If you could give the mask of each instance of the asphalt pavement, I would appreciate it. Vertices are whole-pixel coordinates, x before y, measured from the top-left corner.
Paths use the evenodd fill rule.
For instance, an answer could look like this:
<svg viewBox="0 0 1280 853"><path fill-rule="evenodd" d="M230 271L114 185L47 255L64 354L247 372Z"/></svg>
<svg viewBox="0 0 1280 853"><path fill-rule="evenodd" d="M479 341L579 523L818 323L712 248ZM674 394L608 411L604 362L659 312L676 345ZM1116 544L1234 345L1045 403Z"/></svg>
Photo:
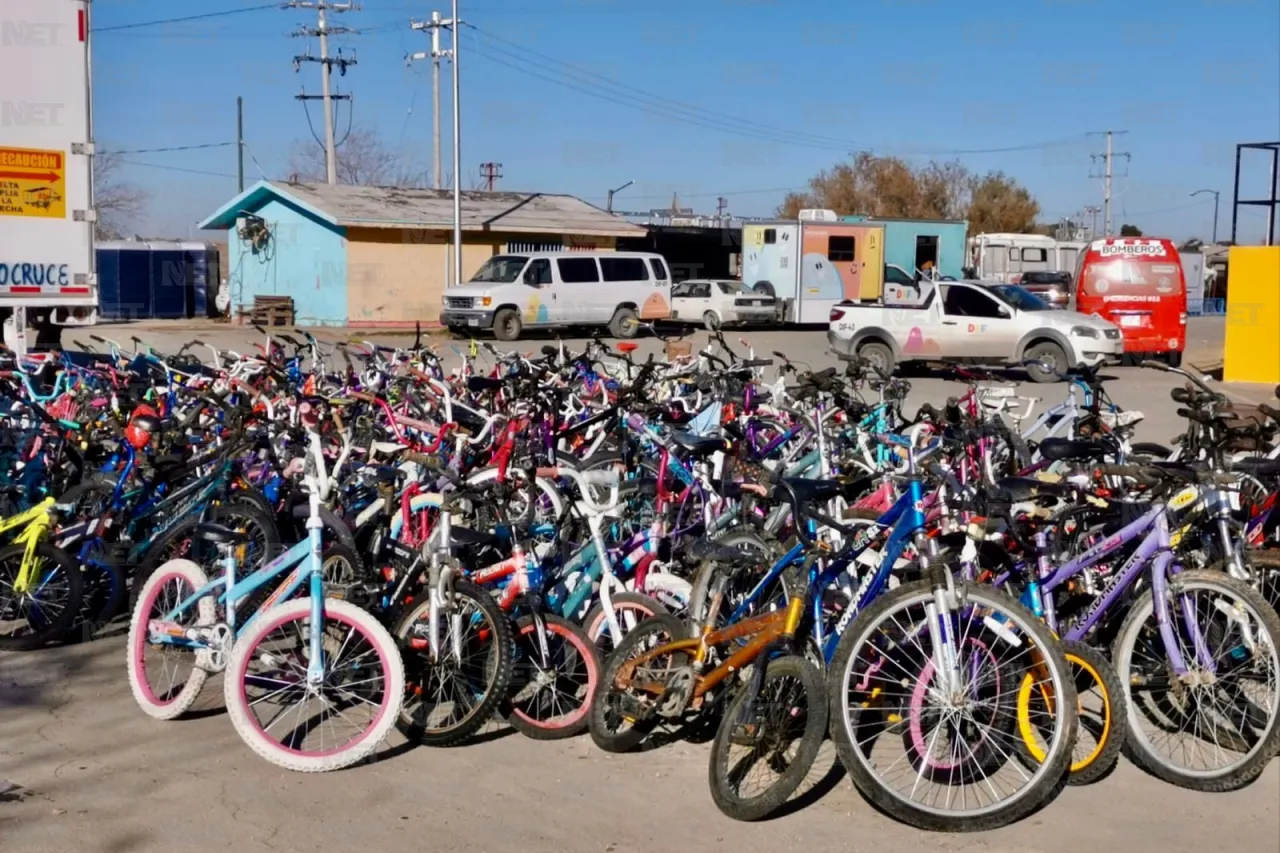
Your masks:
<svg viewBox="0 0 1280 853"><path fill-rule="evenodd" d="M924 849L993 853L1101 850L1280 852L1280 761L1245 791L1211 795L1172 787L1145 775L1124 761L1111 776L1089 787L1069 788L1051 805L1012 828L964 836L932 836L895 823L865 803L843 775L828 744L790 813L762 824L736 824L718 813L707 790L707 747L680 743L636 755L610 755L597 750L586 736L562 742L532 742L495 723L470 745L447 749L412 748L394 736L373 762L344 772L315 776L288 773L265 763L240 742L221 710L221 680L211 679L193 720L156 723L137 710L128 688L121 635L89 643L28 653L0 653L0 852L5 853L126 853L181 850L292 851L525 851L529 853L666 853L670 851L864 851ZM1167 440L1181 428L1168 393L1177 379L1141 368L1114 368L1107 388L1120 405L1147 414L1138 431L1145 440ZM194 337L241 352L257 335L237 328L127 328L98 330L126 341L133 332L164 351ZM820 367L830 363L823 332L745 332L760 357L775 349ZM952 381L914 377L910 404L941 401L963 390ZM1021 390L1049 404L1063 398L1064 386L1020 383ZM359 335L392 345L406 341L402 335ZM348 338L349 332L320 332L324 339ZM657 349L655 341L641 341L641 354Z"/></svg>

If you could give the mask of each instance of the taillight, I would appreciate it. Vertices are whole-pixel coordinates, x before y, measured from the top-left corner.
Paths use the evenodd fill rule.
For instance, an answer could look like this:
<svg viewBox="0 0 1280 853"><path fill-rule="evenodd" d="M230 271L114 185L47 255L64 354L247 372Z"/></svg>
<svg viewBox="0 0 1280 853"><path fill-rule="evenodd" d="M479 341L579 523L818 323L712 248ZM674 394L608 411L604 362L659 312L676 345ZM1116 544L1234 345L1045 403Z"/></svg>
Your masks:
<svg viewBox="0 0 1280 853"><path fill-rule="evenodd" d="M1187 321L1187 314L1184 310L1184 312L1180 312L1179 319L1180 325L1186 325Z"/></svg>
<svg viewBox="0 0 1280 853"><path fill-rule="evenodd" d="M845 311L837 307L833 307L830 312L829 321L834 322L843 318L845 314Z"/></svg>

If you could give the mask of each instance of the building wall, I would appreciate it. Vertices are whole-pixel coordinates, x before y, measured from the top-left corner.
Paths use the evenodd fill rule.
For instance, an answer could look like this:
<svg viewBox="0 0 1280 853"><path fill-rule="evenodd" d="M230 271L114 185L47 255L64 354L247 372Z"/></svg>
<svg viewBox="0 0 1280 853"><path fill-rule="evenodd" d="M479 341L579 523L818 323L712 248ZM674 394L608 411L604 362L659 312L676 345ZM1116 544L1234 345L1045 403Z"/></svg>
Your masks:
<svg viewBox="0 0 1280 853"><path fill-rule="evenodd" d="M235 227L228 231L228 264L223 273L228 280L233 308L252 304L256 295L287 295L292 297L298 323L305 325L344 325L347 321L347 243L343 231L280 199L273 199L257 211L270 228L271 240L262 250L256 250L240 238Z"/></svg>
<svg viewBox="0 0 1280 853"><path fill-rule="evenodd" d="M408 324L417 321L438 322L444 288L452 279L452 231L409 229L353 228L348 229L348 255L350 276L346 310L350 325ZM489 257L507 251L507 243L563 244L567 247L591 241L599 249L612 248L613 238L582 238L571 235L463 234L462 273L464 281L475 273Z"/></svg>
<svg viewBox="0 0 1280 853"><path fill-rule="evenodd" d="M885 228L885 263L899 265L909 273L914 273L915 266L916 238L920 236L936 236L938 240L938 274L960 278L964 262L967 227L962 223L915 221L881 221ZM870 218L867 222L877 222Z"/></svg>

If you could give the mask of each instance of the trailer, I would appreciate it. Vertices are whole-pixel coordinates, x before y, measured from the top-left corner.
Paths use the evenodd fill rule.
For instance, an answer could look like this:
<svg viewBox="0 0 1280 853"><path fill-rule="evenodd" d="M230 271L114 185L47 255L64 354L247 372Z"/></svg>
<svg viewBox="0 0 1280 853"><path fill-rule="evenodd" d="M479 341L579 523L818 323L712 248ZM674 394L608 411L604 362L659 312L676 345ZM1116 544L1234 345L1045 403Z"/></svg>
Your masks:
<svg viewBox="0 0 1280 853"><path fill-rule="evenodd" d="M742 280L745 286L780 299L782 322L807 324L828 323L832 307L845 300L871 301L880 299L884 277L884 229L882 225L840 222L832 211L800 211L800 219L754 222L743 226L742 247Z"/></svg>
<svg viewBox="0 0 1280 853"><path fill-rule="evenodd" d="M0 272L0 320L4 323L6 341L25 349L27 327L35 330L37 347L58 346L62 326L96 323L98 294L94 247L95 216L92 182L93 135L91 110L90 3L85 0L0 0L0 156Z"/></svg>

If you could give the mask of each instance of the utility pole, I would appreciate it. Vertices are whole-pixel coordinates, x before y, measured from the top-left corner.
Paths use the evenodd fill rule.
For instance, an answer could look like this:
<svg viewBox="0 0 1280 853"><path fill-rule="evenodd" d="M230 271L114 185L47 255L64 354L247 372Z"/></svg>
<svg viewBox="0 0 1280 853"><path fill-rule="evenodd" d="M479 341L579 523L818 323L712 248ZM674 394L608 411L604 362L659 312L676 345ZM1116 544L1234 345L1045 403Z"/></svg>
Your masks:
<svg viewBox="0 0 1280 853"><path fill-rule="evenodd" d="M1114 152L1113 147L1113 136L1127 134L1127 131L1116 131L1109 130L1101 132L1105 137L1105 154L1091 154L1091 160L1096 161L1101 158L1103 162L1104 204L1104 222L1105 236L1109 237L1112 232L1113 221L1111 211L1111 202L1112 194L1111 189L1113 174L1113 162L1116 157L1124 157L1127 162L1130 158L1129 152Z"/></svg>
<svg viewBox="0 0 1280 853"><path fill-rule="evenodd" d="M237 144L238 166L238 192L244 192L244 141L243 118L243 97L237 97Z"/></svg>
<svg viewBox="0 0 1280 853"><path fill-rule="evenodd" d="M501 171L502 165L501 163L486 162L481 165L481 174L486 180L486 191L491 192L494 190L495 181L502 177Z"/></svg>
<svg viewBox="0 0 1280 853"><path fill-rule="evenodd" d="M460 58L458 30L462 23L458 14L458 0L452 0L452 12L449 24L451 32L452 62L453 148L454 237L454 283L460 285L462 276L461 185L461 171L460 96Z"/></svg>
<svg viewBox="0 0 1280 853"><path fill-rule="evenodd" d="M440 94L440 61L452 57L452 50L442 50L440 46L440 32L448 22L442 18L438 11L433 11L428 22L411 22L411 29L419 31L430 30L431 44L430 51L410 54L407 58L409 62L428 59L432 59L433 121L433 187L438 190L442 188Z"/></svg>
<svg viewBox="0 0 1280 853"><path fill-rule="evenodd" d="M1083 213L1087 215L1091 216L1090 239L1096 238L1097 234L1097 221L1098 215L1102 210L1101 206L1093 205L1088 205L1083 208Z"/></svg>
<svg viewBox="0 0 1280 853"><path fill-rule="evenodd" d="M336 95L331 94L331 74L333 67L337 67L341 76L345 76L348 67L357 64L356 56L344 57L340 48L337 57L330 57L328 51L328 36L356 32L350 28L328 26L327 12L341 13L360 9L355 3L333 3L326 0L291 0L282 7L292 9L297 8L316 9L318 14L318 24L316 28L302 27L292 35L299 37L318 37L321 55L318 59L309 54L294 57L295 72L299 70L302 62L320 62L322 72L322 94L317 98L304 93L295 97L300 101L323 100L325 132L325 150L327 183L333 185L337 183L337 165L333 100L349 100L350 96Z"/></svg>
<svg viewBox="0 0 1280 853"><path fill-rule="evenodd" d="M717 198L717 219L719 227L724 228L728 225L726 214L728 207L728 199L722 196Z"/></svg>

